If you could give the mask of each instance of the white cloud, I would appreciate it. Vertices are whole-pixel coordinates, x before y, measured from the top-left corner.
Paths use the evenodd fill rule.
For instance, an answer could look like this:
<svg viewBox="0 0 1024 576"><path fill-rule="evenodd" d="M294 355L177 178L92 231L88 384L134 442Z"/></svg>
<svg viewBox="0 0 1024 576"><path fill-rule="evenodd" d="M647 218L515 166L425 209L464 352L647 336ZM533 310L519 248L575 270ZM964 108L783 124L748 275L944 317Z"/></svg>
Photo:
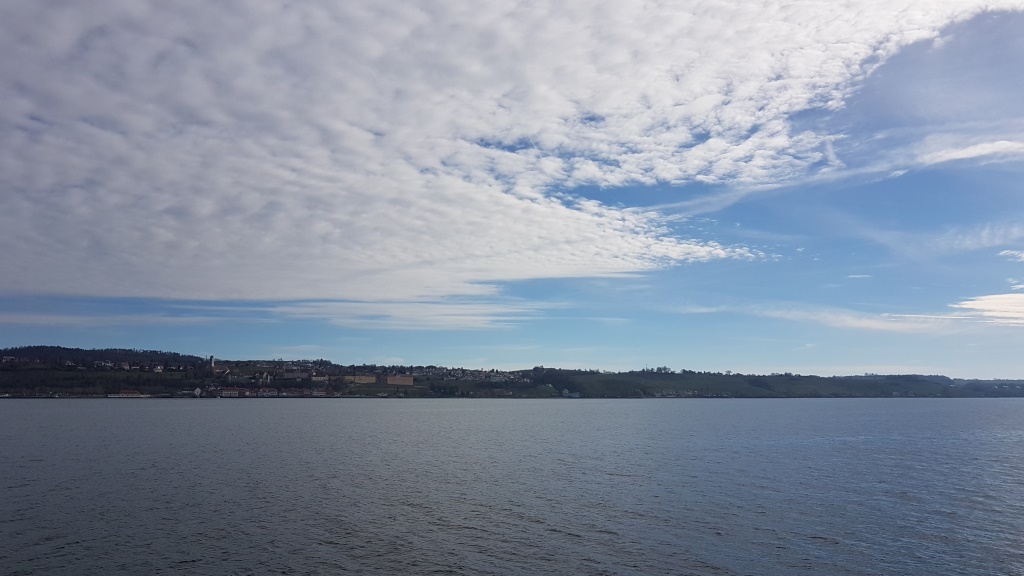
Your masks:
<svg viewBox="0 0 1024 576"><path fill-rule="evenodd" d="M1024 250L1004 250L1000 252L999 251L999 255L1010 259L1014 261L1020 262L1024 262Z"/></svg>
<svg viewBox="0 0 1024 576"><path fill-rule="evenodd" d="M909 233L899 230L882 230L863 223L856 223L849 225L858 233L873 241L888 247L895 252L914 258L925 258L953 254L960 254L1002 246L1015 242L1024 237L1024 227L1015 223L989 223L972 226L951 227L940 233L930 234ZM1001 251L1000 255L1007 256Z"/></svg>
<svg viewBox="0 0 1024 576"><path fill-rule="evenodd" d="M954 22L941 30L942 36L916 42L871 69L871 73L856 80L843 108L834 112L805 115L799 126L820 133L834 133L833 152L841 164L820 162L820 170L799 182L831 182L843 179L892 178L913 170L952 162L971 165L1016 162L1024 160L1024 105L1019 97L1020 81L1017 73L1020 32L1024 16L1018 12L1000 12ZM992 8L1021 8L1005 5Z"/></svg>
<svg viewBox="0 0 1024 576"><path fill-rule="evenodd" d="M781 308L763 308L752 311L758 316L788 320L818 323L833 328L894 332L927 333L942 329L948 328L950 318L937 316L919 316L888 314L868 314L846 310L829 309Z"/></svg>
<svg viewBox="0 0 1024 576"><path fill-rule="evenodd" d="M912 314L891 313L873 314L844 309L796 305L759 305L755 306L681 307L672 310L677 313L690 314L732 313L800 322L812 322L833 328L893 332L936 334L957 330L968 324L1024 325L1024 293L980 296L949 305L956 313Z"/></svg>
<svg viewBox="0 0 1024 576"><path fill-rule="evenodd" d="M673 310L679 314L692 314L732 313L801 322L811 322L834 328L892 332L927 333L951 328L950 322L956 317L945 315L925 316L894 314L871 314L842 309L801 306L789 306L781 305L752 306L680 307Z"/></svg>
<svg viewBox="0 0 1024 576"><path fill-rule="evenodd" d="M963 147L941 149L921 154L918 158L918 162L925 165L960 160L981 158L1004 159L1019 159L1024 158L1024 142L1002 140L991 142L985 142Z"/></svg>
<svg viewBox="0 0 1024 576"><path fill-rule="evenodd" d="M1024 237L1024 227L1016 224L999 224L993 223L971 228L961 228L951 229L940 235L929 239L928 243L934 246L936 250L946 252L967 252L1004 245Z"/></svg>
<svg viewBox="0 0 1024 576"><path fill-rule="evenodd" d="M342 300L382 306L381 317L410 314L426 323L473 326L530 311L493 303L480 308L452 297L494 297L501 282L540 278L617 276L689 262L758 257L750 249L674 237L658 212L618 208L555 193L586 184L724 182L763 186L804 174L819 159L840 166L830 135L792 129L789 115L809 109L838 109L854 82L909 42L936 37L941 27L987 9L1024 7L1021 2L869 0L801 5L713 0L672 7L636 2L479 3L321 2L171 3L98 1L0 4L0 173L3 179L0 241L1 293L204 299ZM297 305L289 312L367 317L344 304Z"/></svg>
<svg viewBox="0 0 1024 576"><path fill-rule="evenodd" d="M951 306L970 315L978 321L1011 326L1024 325L1024 294L998 294L994 295L986 295L968 299Z"/></svg>
<svg viewBox="0 0 1024 576"><path fill-rule="evenodd" d="M80 327L84 328L102 326L180 326L212 323L220 320L219 318L198 316L170 316L155 314L111 314L99 315L77 314L52 314L33 312L12 312L8 313L0 313L0 325Z"/></svg>
<svg viewBox="0 0 1024 576"><path fill-rule="evenodd" d="M265 310L277 316L293 318L325 319L337 325L354 328L417 330L424 329L474 329L510 326L537 316L541 310L553 308L554 304L482 302L478 301L414 302L389 301L385 302L302 302L269 307Z"/></svg>

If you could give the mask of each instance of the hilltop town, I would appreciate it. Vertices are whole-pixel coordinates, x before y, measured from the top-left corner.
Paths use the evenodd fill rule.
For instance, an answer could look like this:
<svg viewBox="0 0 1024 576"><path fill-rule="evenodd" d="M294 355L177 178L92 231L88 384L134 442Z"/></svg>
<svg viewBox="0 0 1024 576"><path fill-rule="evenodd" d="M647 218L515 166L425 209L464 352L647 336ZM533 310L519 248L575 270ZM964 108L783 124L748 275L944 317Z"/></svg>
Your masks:
<svg viewBox="0 0 1024 576"><path fill-rule="evenodd" d="M513 371L430 366L341 365L325 360L226 360L167 352L127 349L86 350L48 346L30 346L0 350L0 397L231 398L462 397L485 398L667 398L902 397L1024 397L1024 380L965 380L932 375L902 375L818 376L787 373L747 374L673 370L665 366L624 372L537 367Z"/></svg>

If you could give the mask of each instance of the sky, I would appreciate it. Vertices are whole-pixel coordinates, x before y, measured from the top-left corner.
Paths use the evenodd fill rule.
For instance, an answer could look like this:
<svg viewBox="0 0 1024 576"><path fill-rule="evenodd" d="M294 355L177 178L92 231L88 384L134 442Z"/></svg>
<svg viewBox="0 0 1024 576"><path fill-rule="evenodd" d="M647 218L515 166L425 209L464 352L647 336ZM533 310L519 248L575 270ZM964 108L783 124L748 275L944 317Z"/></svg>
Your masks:
<svg viewBox="0 0 1024 576"><path fill-rule="evenodd" d="M843 0L816 2L752 0L503 2L326 0L286 1L14 0L0 4L0 345L156 349L229 359L327 359L335 362L524 369L539 365L617 371L653 367L766 374L943 374L955 377L1024 379L1024 0Z"/></svg>

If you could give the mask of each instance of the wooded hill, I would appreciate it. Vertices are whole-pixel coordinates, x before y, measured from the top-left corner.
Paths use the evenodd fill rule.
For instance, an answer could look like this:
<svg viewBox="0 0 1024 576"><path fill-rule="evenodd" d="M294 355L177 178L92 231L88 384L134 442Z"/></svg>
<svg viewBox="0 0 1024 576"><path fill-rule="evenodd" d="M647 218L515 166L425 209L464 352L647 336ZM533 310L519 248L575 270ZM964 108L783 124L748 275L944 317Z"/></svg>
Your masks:
<svg viewBox="0 0 1024 576"><path fill-rule="evenodd" d="M90 349L68 348L56 346L25 346L12 348L0 349L0 356L14 358L16 362L28 362L52 364L65 364L69 362L81 366L92 366L95 362L128 363L134 365L188 365L203 361L201 357L173 352L133 349Z"/></svg>

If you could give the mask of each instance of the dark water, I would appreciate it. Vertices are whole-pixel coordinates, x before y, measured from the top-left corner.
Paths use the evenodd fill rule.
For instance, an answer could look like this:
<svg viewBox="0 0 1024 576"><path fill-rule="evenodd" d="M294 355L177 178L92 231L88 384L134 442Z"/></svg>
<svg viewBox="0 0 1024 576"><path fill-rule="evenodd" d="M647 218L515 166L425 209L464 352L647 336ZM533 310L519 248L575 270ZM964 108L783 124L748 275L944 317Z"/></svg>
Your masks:
<svg viewBox="0 0 1024 576"><path fill-rule="evenodd" d="M612 400L126 400L0 401L0 574L719 574L1024 574L1024 400Z"/></svg>

